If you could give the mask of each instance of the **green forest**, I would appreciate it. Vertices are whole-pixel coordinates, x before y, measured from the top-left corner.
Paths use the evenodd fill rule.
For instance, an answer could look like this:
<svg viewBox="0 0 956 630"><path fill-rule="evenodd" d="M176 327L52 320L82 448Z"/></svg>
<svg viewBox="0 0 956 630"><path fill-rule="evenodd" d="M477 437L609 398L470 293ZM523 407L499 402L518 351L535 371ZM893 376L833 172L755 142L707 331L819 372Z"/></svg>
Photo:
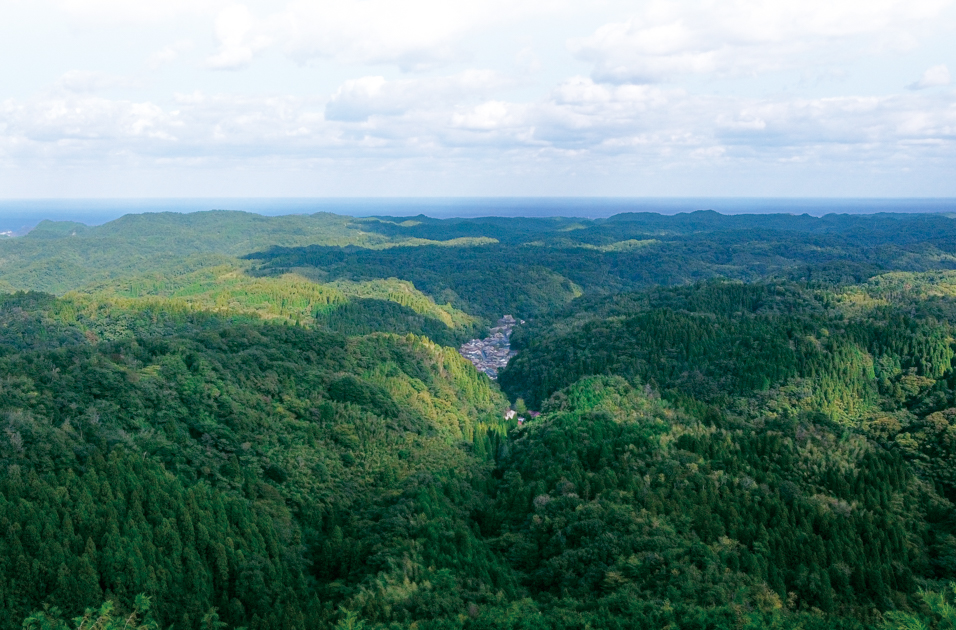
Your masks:
<svg viewBox="0 0 956 630"><path fill-rule="evenodd" d="M956 628L956 217L945 215L808 215L626 214L604 219L287 216L214 211L131 215L101 226L46 221L25 236L0 240L0 628L50 630L335 630L928 629ZM462 342L484 336L504 314L520 319L509 341L516 354L493 381L458 353Z"/></svg>

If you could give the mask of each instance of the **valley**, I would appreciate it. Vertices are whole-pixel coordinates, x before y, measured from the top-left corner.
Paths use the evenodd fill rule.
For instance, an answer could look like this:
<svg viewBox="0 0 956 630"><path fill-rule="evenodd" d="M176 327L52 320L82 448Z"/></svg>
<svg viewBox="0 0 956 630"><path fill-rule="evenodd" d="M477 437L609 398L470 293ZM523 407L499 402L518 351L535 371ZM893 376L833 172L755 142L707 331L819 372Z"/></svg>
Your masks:
<svg viewBox="0 0 956 630"><path fill-rule="evenodd" d="M98 227L47 221L28 234L0 241L0 623L11 629L66 630L88 610L103 628L120 627L134 612L147 628L281 630L509 630L623 628L848 630L946 627L956 567L956 223L949 215L807 215L631 214L602 219L274 216L218 212L129 216ZM535 420L517 422L529 407Z"/></svg>

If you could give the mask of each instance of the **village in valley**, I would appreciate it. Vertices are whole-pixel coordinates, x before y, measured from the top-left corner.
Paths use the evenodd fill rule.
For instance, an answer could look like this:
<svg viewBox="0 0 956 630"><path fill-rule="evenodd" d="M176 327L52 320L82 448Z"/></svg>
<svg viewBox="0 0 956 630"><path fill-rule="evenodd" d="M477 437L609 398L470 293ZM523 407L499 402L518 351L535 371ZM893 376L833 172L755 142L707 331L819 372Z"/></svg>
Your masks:
<svg viewBox="0 0 956 630"><path fill-rule="evenodd" d="M497 379L497 371L506 366L509 360L516 354L510 347L510 336L515 325L525 322L517 320L512 315L506 315L497 321L497 326L490 329L490 335L483 339L473 339L460 346L459 353L474 364L477 369L493 379Z"/></svg>
<svg viewBox="0 0 956 630"><path fill-rule="evenodd" d="M512 315L506 315L497 321L497 325L489 330L490 335L482 339L472 339L461 346L459 350L460 354L474 364L477 369L487 375L492 379L497 379L498 370L506 366L508 361L517 353L510 348L510 337L514 326L526 323L522 320L516 320ZM518 406L519 410L508 409L505 414L505 419L512 420L516 418L519 425L524 423L525 417L534 418L540 415L540 412L525 410L523 401L519 401Z"/></svg>

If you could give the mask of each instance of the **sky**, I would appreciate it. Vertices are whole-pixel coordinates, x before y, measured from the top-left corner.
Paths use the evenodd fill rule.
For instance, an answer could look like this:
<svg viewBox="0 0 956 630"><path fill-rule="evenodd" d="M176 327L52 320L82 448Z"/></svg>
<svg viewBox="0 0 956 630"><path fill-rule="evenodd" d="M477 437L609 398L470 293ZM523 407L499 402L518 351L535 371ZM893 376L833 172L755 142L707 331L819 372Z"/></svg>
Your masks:
<svg viewBox="0 0 956 630"><path fill-rule="evenodd" d="M0 0L0 198L564 196L955 197L956 188L956 0L777 0L633 1L597 0L349 0L244 2L208 0Z"/></svg>

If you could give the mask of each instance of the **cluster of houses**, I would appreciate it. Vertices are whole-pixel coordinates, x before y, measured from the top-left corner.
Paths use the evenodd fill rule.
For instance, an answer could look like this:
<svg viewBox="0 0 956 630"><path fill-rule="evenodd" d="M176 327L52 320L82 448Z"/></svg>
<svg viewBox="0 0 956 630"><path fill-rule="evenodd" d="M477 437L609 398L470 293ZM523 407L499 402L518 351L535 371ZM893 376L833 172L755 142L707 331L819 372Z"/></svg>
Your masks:
<svg viewBox="0 0 956 630"><path fill-rule="evenodd" d="M517 416L517 421L519 425L523 424L526 420L526 418L522 416L518 416L517 415L517 411L513 409L508 409L505 413L504 418L507 420L512 420ZM532 419L536 418L542 414L537 411L530 411L530 410L526 412L528 419Z"/></svg>
<svg viewBox="0 0 956 630"><path fill-rule="evenodd" d="M490 336L483 339L472 339L461 346L459 352L467 359L473 363L478 370L485 373L492 379L496 379L498 370L506 366L508 362L516 353L510 349L510 336L514 326L520 322L510 315L506 315L498 321L496 326L490 329Z"/></svg>
<svg viewBox="0 0 956 630"><path fill-rule="evenodd" d="M474 364L479 371L483 372L491 378L496 380L498 370L506 366L511 357L517 354L510 349L510 336L515 325L526 323L510 315L506 315L498 321L496 326L490 329L490 335L483 339L472 339L461 346L459 350L460 354ZM528 419L536 418L541 413L529 410L520 417L515 409L508 409L503 416L507 420L517 419L517 423L521 425Z"/></svg>

